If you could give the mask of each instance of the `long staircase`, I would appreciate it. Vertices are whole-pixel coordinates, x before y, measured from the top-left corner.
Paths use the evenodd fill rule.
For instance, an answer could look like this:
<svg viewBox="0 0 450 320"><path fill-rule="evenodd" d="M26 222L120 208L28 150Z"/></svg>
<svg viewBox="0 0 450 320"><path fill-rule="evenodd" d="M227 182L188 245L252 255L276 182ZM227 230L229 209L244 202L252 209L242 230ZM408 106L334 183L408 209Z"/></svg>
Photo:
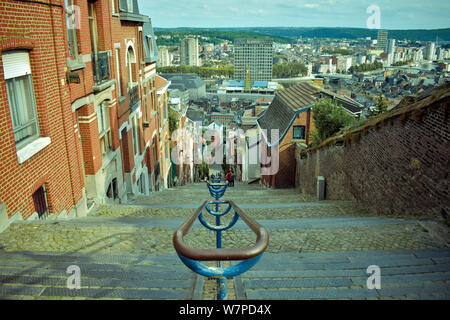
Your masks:
<svg viewBox="0 0 450 320"><path fill-rule="evenodd" d="M450 249L431 232L424 229L419 218L377 216L364 211L352 202L326 201L319 202L294 190L278 190L266 189L256 184L238 184L227 190L223 200L233 200L245 213L264 227L270 235L269 246L258 264L240 276L228 281L229 299L447 299L450 295ZM217 295L215 282L192 272L180 261L172 245L172 234L205 200L212 199L204 182L153 193L148 197L136 197L125 205L101 205L88 217L69 220L24 221L14 223L0 235L0 298L17 299L215 299ZM234 228L223 232L223 247L238 248L254 243L254 235L243 222L237 222ZM213 233L204 229L197 220L184 240L193 247L215 248L215 238ZM368 289L368 266L377 265L381 271L381 288ZM67 285L72 273L67 273L67 268L73 265L80 267L80 289L69 289Z"/></svg>

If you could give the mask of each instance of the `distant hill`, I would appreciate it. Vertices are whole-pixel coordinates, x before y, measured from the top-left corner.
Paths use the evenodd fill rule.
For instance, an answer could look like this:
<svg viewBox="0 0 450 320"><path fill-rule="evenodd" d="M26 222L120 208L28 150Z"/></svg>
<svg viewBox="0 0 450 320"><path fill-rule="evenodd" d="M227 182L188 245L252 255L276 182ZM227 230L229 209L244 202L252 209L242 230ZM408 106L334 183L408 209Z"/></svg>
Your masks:
<svg viewBox="0 0 450 320"><path fill-rule="evenodd" d="M333 28L319 27L315 28L289 27L243 27L241 28L210 28L206 29L184 28L169 29L155 28L158 31L168 31L172 30L183 31L197 31L201 30L211 32L217 31L224 32L229 31L241 33L250 33L246 35L251 37L251 34L262 36L269 36L279 40L284 43L287 39L300 38L334 38L343 39L341 38L353 39L369 37L376 39L378 30L362 28ZM389 38L393 38L398 40L425 41L435 41L437 36L440 41L450 41L450 28L444 29L425 29L403 30L387 30L389 33Z"/></svg>
<svg viewBox="0 0 450 320"><path fill-rule="evenodd" d="M238 38L267 38L280 43L289 43L293 39L286 37L268 34L263 34L259 32L235 30L204 29L190 28L164 29L158 28L154 28L157 37L158 35L157 44L163 46L175 46L179 45L181 39L182 39L189 35L197 35L210 38L206 41L199 38L199 43L209 42L217 44L225 40L233 41ZM169 35L173 37L170 39L166 39L160 36L164 35Z"/></svg>

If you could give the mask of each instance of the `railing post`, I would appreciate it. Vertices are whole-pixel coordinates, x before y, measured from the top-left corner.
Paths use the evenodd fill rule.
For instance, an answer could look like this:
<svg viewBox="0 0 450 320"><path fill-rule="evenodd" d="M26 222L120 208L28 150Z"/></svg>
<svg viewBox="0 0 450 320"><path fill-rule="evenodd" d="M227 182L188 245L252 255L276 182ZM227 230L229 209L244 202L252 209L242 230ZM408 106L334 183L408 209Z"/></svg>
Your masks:
<svg viewBox="0 0 450 320"><path fill-rule="evenodd" d="M227 283L228 279L239 275L245 272L251 268L258 262L269 243L269 237L267 231L263 228L255 221L249 217L238 207L230 200L223 202L218 201L223 196L228 185L228 183L222 186L213 186L207 183L211 195L216 201L212 202L205 201L203 204L190 219L186 220L175 232L173 238L174 247L179 257L188 268L200 275L214 279L216 279L218 292L217 297L218 300L223 300L227 298ZM240 217L257 236L255 246L244 249L222 249L222 232L233 227ZM197 218L204 227L216 232L216 249L195 249L187 247L183 242L183 238L191 227ZM234 210L234 217L228 225L221 226L221 221L220 217L229 213L232 207ZM210 214L216 216L216 221L215 225L208 223L203 217L202 210L205 209ZM231 261L234 260L242 260L237 264L226 267L222 267L222 261ZM217 267L209 267L199 262L202 261L217 261ZM227 203L229 207L219 212L219 206ZM208 206L214 204L215 211Z"/></svg>

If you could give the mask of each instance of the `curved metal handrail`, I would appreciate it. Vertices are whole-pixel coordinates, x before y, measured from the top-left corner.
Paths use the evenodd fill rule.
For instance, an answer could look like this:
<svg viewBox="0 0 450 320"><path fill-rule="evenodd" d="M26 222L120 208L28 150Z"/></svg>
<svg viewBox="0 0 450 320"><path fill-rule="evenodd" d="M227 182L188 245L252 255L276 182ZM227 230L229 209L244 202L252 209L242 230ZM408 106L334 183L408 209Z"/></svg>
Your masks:
<svg viewBox="0 0 450 320"><path fill-rule="evenodd" d="M221 201L223 202L210 202L205 205L205 208L209 214L216 216L222 216L227 214L232 208L232 207L231 203ZM224 212L213 211L212 209L210 209L210 205L215 205L217 211L217 206L221 204L228 204L227 210L226 208Z"/></svg>
<svg viewBox="0 0 450 320"><path fill-rule="evenodd" d="M199 261L219 261L242 260L248 260L259 256L264 252L268 245L269 241L269 236L267 231L258 223L249 217L232 201L228 199L228 202L239 216L257 236L256 242L253 246L245 248L231 248L199 249L188 247L184 242L184 237L188 232L197 218L198 218L208 202L206 201L199 207L191 218L187 220L174 232L173 239L174 247L178 254L187 259Z"/></svg>
<svg viewBox="0 0 450 320"><path fill-rule="evenodd" d="M209 191L212 197L216 199L217 200L221 198L224 194L226 190L229 185L229 181L224 184L212 184L207 181L205 181L207 185Z"/></svg>
<svg viewBox="0 0 450 320"><path fill-rule="evenodd" d="M221 181L221 179L219 178L211 178L212 183L220 183Z"/></svg>

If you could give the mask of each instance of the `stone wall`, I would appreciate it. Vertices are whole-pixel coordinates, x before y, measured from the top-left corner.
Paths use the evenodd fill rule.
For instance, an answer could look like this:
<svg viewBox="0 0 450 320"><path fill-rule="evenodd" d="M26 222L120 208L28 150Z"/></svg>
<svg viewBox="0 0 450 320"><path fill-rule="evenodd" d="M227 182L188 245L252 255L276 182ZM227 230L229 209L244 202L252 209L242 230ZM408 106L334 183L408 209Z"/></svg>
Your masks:
<svg viewBox="0 0 450 320"><path fill-rule="evenodd" d="M450 214L449 174L450 150L450 127L448 113L450 102L450 90L445 88L425 98L366 124L362 127L326 141L316 148L305 151L296 150L296 185L304 193L315 194L317 176L324 176L326 180L326 199L341 200L356 200L371 212L437 215Z"/></svg>

